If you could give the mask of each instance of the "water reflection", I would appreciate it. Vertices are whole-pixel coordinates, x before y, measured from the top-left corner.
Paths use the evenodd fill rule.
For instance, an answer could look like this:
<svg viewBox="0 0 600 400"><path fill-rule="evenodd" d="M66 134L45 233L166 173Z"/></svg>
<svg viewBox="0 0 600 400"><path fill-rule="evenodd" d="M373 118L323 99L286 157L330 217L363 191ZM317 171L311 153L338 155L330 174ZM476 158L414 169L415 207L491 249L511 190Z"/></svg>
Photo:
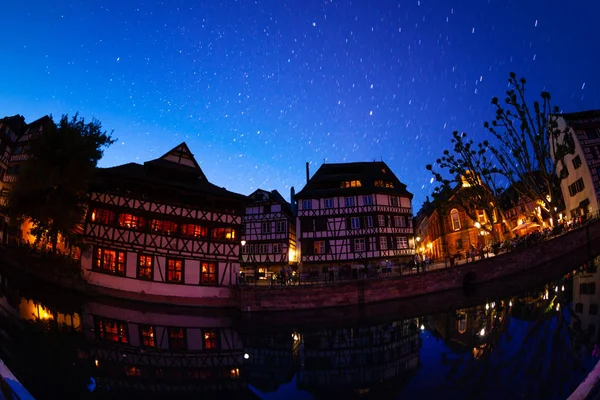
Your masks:
<svg viewBox="0 0 600 400"><path fill-rule="evenodd" d="M564 398L582 381L597 359L591 353L598 338L600 293L595 293L600 277L597 259L566 274L563 269L556 279L513 292L517 285L484 286L477 297L468 298L459 293L442 294L434 305L435 297L387 305L357 313L335 313L311 319L293 313L256 316L239 315L233 312L148 306L105 299L92 301L63 293L58 294L55 289L4 277L0 281L0 347L1 357L38 399L66 398L129 398L142 395L146 398L329 398L334 397L409 398L443 396L455 398ZM436 312L441 306L446 312Z"/></svg>

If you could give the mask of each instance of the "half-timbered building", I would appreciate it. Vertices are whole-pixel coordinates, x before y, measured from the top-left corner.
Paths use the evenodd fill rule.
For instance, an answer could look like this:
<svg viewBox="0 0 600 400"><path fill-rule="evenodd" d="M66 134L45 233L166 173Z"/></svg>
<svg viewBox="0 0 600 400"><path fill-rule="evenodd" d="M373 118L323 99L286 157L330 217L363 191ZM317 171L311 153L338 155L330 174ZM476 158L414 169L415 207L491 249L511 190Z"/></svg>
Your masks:
<svg viewBox="0 0 600 400"><path fill-rule="evenodd" d="M0 206L6 206L9 192L12 186L17 180L20 167L23 161L27 160L28 154L28 143L33 137L49 127L53 122L51 118L47 116L41 118L26 125L24 117L20 115L16 115L11 117L6 117L0 120ZM8 220L6 215L2 215L0 219L0 243L6 243L9 234L8 229ZM21 233L16 232L13 236L27 238L31 223L27 220L21 228Z"/></svg>
<svg viewBox="0 0 600 400"><path fill-rule="evenodd" d="M309 271L313 269L348 267L357 268L369 266L384 265L390 266L408 263L414 254L414 249L411 200L413 196L384 162L357 162L355 163L323 164L300 192L295 197L298 209L297 225L298 237L301 244L301 260L303 271Z"/></svg>
<svg viewBox="0 0 600 400"><path fill-rule="evenodd" d="M241 238L242 250L241 261L243 269L247 271L248 276L266 278L269 273L278 273L284 267L297 264L296 253L296 231L295 218L290 204L281 195L278 191L274 190L270 192L259 189L249 196L250 202L247 207L243 222L244 229Z"/></svg>
<svg viewBox="0 0 600 400"><path fill-rule="evenodd" d="M380 390L395 384L400 384L406 376L419 366L420 361L419 350L420 344L418 327L414 319L407 319L378 325L319 330L303 332L299 348L301 371L299 375L299 387L312 393L318 398L329 398L333 397L348 398L367 393L376 398L382 396Z"/></svg>
<svg viewBox="0 0 600 400"><path fill-rule="evenodd" d="M120 290L167 296L222 299L230 298L229 286L234 284L239 271L240 231L247 196L228 191L209 182L186 144L182 143L159 158L142 164L133 163L98 170L98 177L92 185L84 231L85 242L89 245L81 260L84 279L93 284Z"/></svg>
<svg viewBox="0 0 600 400"><path fill-rule="evenodd" d="M125 307L118 304L108 304L93 302L85 305L82 314L88 346L88 368L92 369L100 391L108 390L119 398L159 395L179 398L202 395L210 398L223 397L236 398L245 396L248 390L246 381L243 376L244 355L243 340L233 326L234 318L225 312L188 315L169 309L154 308L150 312L145 308Z"/></svg>

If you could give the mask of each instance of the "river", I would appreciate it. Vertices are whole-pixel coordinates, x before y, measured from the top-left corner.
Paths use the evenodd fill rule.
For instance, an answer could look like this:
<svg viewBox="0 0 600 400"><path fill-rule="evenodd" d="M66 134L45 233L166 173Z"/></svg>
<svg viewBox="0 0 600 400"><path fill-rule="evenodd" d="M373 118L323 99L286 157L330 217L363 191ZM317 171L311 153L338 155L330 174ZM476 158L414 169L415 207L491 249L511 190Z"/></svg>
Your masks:
<svg viewBox="0 0 600 400"><path fill-rule="evenodd" d="M592 353L600 325L600 273L596 272L600 257L583 265L567 266L547 274L528 274L460 291L359 308L316 311L242 314L236 311L147 305L106 298L91 299L5 271L0 271L0 357L36 399L200 398L299 399L326 398L358 398L564 399L585 379L599 359Z"/></svg>

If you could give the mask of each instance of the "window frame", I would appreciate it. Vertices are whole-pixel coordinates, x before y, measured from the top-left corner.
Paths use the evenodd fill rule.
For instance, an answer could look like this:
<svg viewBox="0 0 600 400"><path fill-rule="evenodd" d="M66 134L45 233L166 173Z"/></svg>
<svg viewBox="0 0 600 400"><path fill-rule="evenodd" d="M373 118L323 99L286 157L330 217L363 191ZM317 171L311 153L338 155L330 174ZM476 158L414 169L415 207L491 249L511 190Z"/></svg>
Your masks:
<svg viewBox="0 0 600 400"><path fill-rule="evenodd" d="M272 253L275 254L282 254L283 252L283 247L282 243L273 243L272 248ZM277 247L280 250L278 251L277 252Z"/></svg>
<svg viewBox="0 0 600 400"><path fill-rule="evenodd" d="M154 277L154 257L155 256L141 253L137 255L137 278L143 280L152 281ZM142 269L149 269L149 278L142 273ZM142 266L142 258L144 258L145 263ZM150 265L147 265L148 258L150 261Z"/></svg>
<svg viewBox="0 0 600 400"><path fill-rule="evenodd" d="M114 249L100 246L94 246L93 252L92 263L92 271L97 272L118 276L126 276L127 264L127 252L123 250ZM105 254L107 252L115 252L115 259L114 270L109 269L104 266L107 261ZM119 266L122 266L122 271L119 270ZM122 255L122 261L119 261L121 258Z"/></svg>
<svg viewBox="0 0 600 400"><path fill-rule="evenodd" d="M199 284L205 286L218 286L218 262L214 261L200 261L200 280ZM210 266L214 269L211 273ZM206 271L204 270L206 266Z"/></svg>
<svg viewBox="0 0 600 400"><path fill-rule="evenodd" d="M312 200L310 199L304 199L302 203L303 209L304 210L312 210Z"/></svg>
<svg viewBox="0 0 600 400"><path fill-rule="evenodd" d="M169 350L176 351L184 351L188 349L187 336L187 329L183 327L167 327L167 336L168 340ZM173 343L181 343L181 346L174 346ZM177 333L177 337L173 337L173 333ZM180 332L181 336L178 336ZM177 332L174 331L177 330Z"/></svg>
<svg viewBox="0 0 600 400"><path fill-rule="evenodd" d="M334 199L332 198L328 198L324 199L324 208L326 209L330 209L334 208Z"/></svg>
<svg viewBox="0 0 600 400"><path fill-rule="evenodd" d="M140 345L145 348L157 348L156 335L156 327L152 325L140 324L139 326L138 324L140 340Z"/></svg>
<svg viewBox="0 0 600 400"><path fill-rule="evenodd" d="M203 350L207 350L214 351L220 350L221 346L220 341L220 333L218 329L202 329L202 344Z"/></svg>
<svg viewBox="0 0 600 400"><path fill-rule="evenodd" d="M326 254L326 244L324 240L320 240L318 241L314 241L313 246L313 253L316 255L322 255Z"/></svg>
<svg viewBox="0 0 600 400"><path fill-rule="evenodd" d="M456 208L453 208L450 212L450 217L451 227L453 231L459 231L461 228L460 214Z"/></svg>
<svg viewBox="0 0 600 400"><path fill-rule="evenodd" d="M112 343L129 344L129 338L128 325L125 321L101 317L97 316L94 316L94 323L96 338L103 341ZM108 324L115 324L115 330L114 332L106 326ZM113 337L117 339L113 341Z"/></svg>
<svg viewBox="0 0 600 400"><path fill-rule="evenodd" d="M379 246L380 250L388 250L389 246L388 245L388 238L385 236L380 236L379 239Z"/></svg>
<svg viewBox="0 0 600 400"><path fill-rule="evenodd" d="M354 207L355 205L354 201L354 197L349 196L344 198L344 203L345 207Z"/></svg>
<svg viewBox="0 0 600 400"><path fill-rule="evenodd" d="M351 229L355 230L356 229L360 229L360 217L350 217L351 227Z"/></svg>
<svg viewBox="0 0 600 400"><path fill-rule="evenodd" d="M365 238L354 238L354 252L366 252L366 242Z"/></svg>
<svg viewBox="0 0 600 400"><path fill-rule="evenodd" d="M363 198L363 203L365 206L369 206L373 205L373 196L371 195L364 195Z"/></svg>
<svg viewBox="0 0 600 400"><path fill-rule="evenodd" d="M166 257L165 262L165 282L173 284L185 284L185 278L184 274L185 268L185 260L181 258L170 257ZM170 275L180 273L180 280L174 280ZM172 272L171 267L174 267Z"/></svg>

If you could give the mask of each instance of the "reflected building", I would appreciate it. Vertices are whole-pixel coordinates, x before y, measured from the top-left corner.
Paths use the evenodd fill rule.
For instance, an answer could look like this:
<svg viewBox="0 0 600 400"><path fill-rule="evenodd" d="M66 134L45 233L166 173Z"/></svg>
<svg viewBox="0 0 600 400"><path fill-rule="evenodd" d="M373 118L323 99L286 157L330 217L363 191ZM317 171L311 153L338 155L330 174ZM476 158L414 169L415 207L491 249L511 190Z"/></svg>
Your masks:
<svg viewBox="0 0 600 400"><path fill-rule="evenodd" d="M600 262L600 257L599 256L575 273L573 277L573 309L575 314L572 320L573 327L582 331L588 332L591 338L595 338L599 335L600 317L598 310L600 302L600 290L598 290L600 275L598 271L598 265Z"/></svg>
<svg viewBox="0 0 600 400"><path fill-rule="evenodd" d="M376 392L401 383L408 374L419 366L420 341L418 328L414 318L379 325L311 331L303 332L299 350L301 364L299 378L299 387L313 393L322 393L326 392L340 394L351 391L355 394L362 394Z"/></svg>
<svg viewBox="0 0 600 400"><path fill-rule="evenodd" d="M248 358L245 362L245 378L247 378L248 383L263 393L272 392L278 389L280 385L290 382L293 378L297 370L299 362L299 356L298 352L301 335L290 329L274 331L249 332L244 334L244 348Z"/></svg>
<svg viewBox="0 0 600 400"><path fill-rule="evenodd" d="M89 344L89 359L100 390L107 390L125 395L160 394L179 397L194 393L206 396L226 396L243 397L246 393L246 382L242 377L242 365L244 361L243 341L233 327L233 320L227 316L212 316L183 314L178 315L169 310L162 311L124 308L100 303L89 303L84 308L83 319Z"/></svg>
<svg viewBox="0 0 600 400"><path fill-rule="evenodd" d="M444 340L449 349L456 353L471 352L473 359L478 359L493 350L494 339L505 330L509 312L512 305L511 300L507 299L496 302L489 302L478 306L461 309L448 313L439 314L428 318L427 325L433 332Z"/></svg>

